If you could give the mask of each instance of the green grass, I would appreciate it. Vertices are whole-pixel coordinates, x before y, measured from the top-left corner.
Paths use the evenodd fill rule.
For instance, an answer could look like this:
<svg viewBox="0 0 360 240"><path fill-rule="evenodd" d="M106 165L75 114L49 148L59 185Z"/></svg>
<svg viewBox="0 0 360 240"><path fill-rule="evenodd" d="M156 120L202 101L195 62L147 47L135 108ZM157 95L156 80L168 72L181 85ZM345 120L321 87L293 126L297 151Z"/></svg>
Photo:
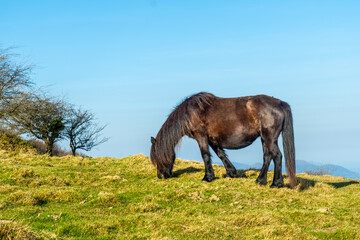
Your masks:
<svg viewBox="0 0 360 240"><path fill-rule="evenodd" d="M358 181L329 176L312 176L304 174L297 174L299 184L296 189L285 188L279 189L271 189L267 186L260 186L254 183L259 172L252 170L238 173L239 177L234 179L224 178L225 170L222 166L214 166L215 173L218 178L212 183L200 183L204 173L203 163L177 160L174 170L176 177L165 180L156 179L156 172L149 159L142 154L118 159L114 158L52 157L28 154L14 154L2 152L0 156L0 239L360 239L360 185ZM269 184L272 179L272 172L269 172Z"/></svg>

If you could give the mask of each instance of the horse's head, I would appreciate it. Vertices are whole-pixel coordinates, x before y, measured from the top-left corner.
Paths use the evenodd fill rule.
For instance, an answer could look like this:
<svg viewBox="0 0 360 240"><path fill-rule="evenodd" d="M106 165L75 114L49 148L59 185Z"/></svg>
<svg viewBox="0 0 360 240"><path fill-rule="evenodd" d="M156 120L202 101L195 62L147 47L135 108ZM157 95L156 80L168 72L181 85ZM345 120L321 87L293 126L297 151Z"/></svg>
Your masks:
<svg viewBox="0 0 360 240"><path fill-rule="evenodd" d="M161 179L162 178L170 178L172 175L172 171L175 159L175 153L172 151L167 151L161 147L158 141L153 137L151 137L151 143L152 143L150 155L151 160L153 164L153 165L157 167L157 177Z"/></svg>

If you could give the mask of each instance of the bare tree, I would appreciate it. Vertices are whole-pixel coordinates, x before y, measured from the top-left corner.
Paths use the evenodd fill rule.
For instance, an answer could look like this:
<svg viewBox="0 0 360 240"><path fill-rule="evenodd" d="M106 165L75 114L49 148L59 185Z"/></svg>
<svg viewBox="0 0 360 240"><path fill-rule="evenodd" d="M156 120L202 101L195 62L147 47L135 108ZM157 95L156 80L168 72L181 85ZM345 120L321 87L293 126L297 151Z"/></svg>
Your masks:
<svg viewBox="0 0 360 240"><path fill-rule="evenodd" d="M75 155L78 148L89 152L94 147L102 143L106 142L109 138L102 138L100 133L106 126L98 126L92 113L80 109L75 109L72 107L68 110L64 101L47 96L39 90L31 92L29 88L32 84L29 77L33 66L28 66L24 64L15 63L15 54L10 53L10 49L0 49L0 124L9 128L17 134L27 134L45 142L46 152L51 155L53 154L53 148L55 143L64 137L68 138L73 155Z"/></svg>
<svg viewBox="0 0 360 240"><path fill-rule="evenodd" d="M90 151L94 147L99 145L109 140L109 138L101 138L101 133L106 126L106 125L102 126L98 126L98 123L95 122L95 118L94 114L86 110L82 110L81 108L76 109L72 107L70 108L66 122L66 126L64 132L64 137L68 139L70 143L70 147L73 155L76 156L76 150L81 149L81 150Z"/></svg>
<svg viewBox="0 0 360 240"><path fill-rule="evenodd" d="M11 53L9 49L0 49L0 118L3 118L9 111L14 110L14 106L12 105L14 98L18 98L21 94L25 88L29 87L32 84L30 80L30 74L33 67L29 66L23 64L15 63L14 58L15 60L16 55Z"/></svg>
<svg viewBox="0 0 360 240"><path fill-rule="evenodd" d="M7 119L7 123L21 134L25 133L31 135L36 138L44 141L46 147L46 151L51 157L53 154L54 143L61 139L62 135L61 134L65 126L64 122L66 111L65 103L61 100L46 96L45 94L23 93L21 97L16 99L16 104L17 108L16 111L12 111Z"/></svg>

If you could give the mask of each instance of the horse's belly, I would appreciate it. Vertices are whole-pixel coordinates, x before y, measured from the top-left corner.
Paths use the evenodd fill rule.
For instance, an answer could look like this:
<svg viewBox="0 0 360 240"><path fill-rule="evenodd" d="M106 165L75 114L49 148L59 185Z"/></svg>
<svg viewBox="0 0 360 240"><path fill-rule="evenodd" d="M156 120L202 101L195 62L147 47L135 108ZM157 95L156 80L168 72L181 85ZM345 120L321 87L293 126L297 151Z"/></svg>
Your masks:
<svg viewBox="0 0 360 240"><path fill-rule="evenodd" d="M220 145L222 148L231 149L238 149L243 148L248 146L254 142L258 136L252 136L250 137L248 136L244 138L236 137L232 138L220 144Z"/></svg>
<svg viewBox="0 0 360 240"><path fill-rule="evenodd" d="M216 145L217 145L223 148L230 149L236 149L243 148L249 145L255 141L259 136L259 134L255 131L247 129L241 128L239 128L232 131L227 131L217 134L213 136L209 136L210 141Z"/></svg>

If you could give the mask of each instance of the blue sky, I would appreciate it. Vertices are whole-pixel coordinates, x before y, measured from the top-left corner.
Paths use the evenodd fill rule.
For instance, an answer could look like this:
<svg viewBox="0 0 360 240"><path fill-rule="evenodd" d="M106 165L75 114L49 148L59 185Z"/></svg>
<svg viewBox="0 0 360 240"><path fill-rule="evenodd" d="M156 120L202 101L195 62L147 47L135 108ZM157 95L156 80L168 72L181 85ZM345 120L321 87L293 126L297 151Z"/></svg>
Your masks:
<svg viewBox="0 0 360 240"><path fill-rule="evenodd" d="M70 102L90 110L95 113L101 123L108 125L103 134L112 138L89 153L93 156L106 156L121 157L138 153L149 154L151 136L155 135L173 108L185 97L200 91L207 91L223 97L268 94L288 102L293 110L297 159L313 162L338 164L360 173L360 159L358 154L360 129L360 14L360 1L162 1L38 1L2 0L0 4L0 47L17 47L14 51L22 56L28 63L35 64L33 79L38 86L45 86L55 96L63 96ZM262 151L259 141L244 150L228 151L230 160L245 163L262 162ZM179 158L201 160L198 148L192 140L184 139L178 153Z"/></svg>

